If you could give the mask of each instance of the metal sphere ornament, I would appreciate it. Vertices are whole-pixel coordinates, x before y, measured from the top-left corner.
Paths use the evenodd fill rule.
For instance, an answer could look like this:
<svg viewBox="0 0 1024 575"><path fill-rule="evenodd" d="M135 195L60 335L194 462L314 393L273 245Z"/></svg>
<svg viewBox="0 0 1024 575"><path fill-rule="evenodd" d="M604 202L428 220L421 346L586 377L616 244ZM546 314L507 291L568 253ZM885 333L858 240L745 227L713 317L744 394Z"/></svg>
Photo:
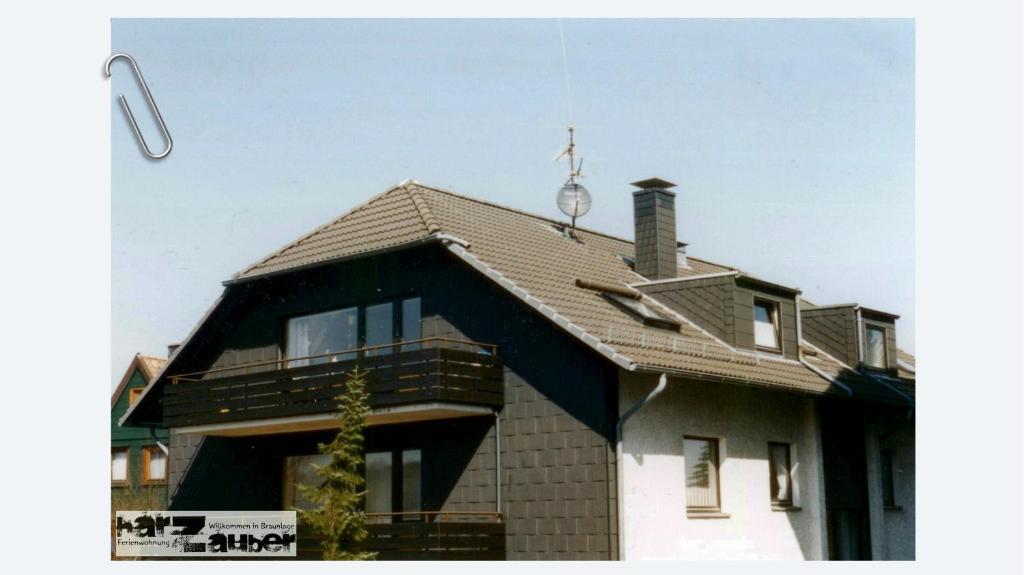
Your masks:
<svg viewBox="0 0 1024 575"><path fill-rule="evenodd" d="M570 217L575 224L576 218L586 215L589 211L592 205L592 200L589 192L583 185L573 182L568 182L562 186L557 195L557 204L559 208L565 215Z"/></svg>

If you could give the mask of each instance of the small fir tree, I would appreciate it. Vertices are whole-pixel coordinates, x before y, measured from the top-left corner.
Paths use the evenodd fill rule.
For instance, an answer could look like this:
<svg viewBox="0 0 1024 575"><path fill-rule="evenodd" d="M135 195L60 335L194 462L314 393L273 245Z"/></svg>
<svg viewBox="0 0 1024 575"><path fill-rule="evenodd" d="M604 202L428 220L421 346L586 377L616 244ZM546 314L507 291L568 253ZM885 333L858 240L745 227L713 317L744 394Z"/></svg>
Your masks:
<svg viewBox="0 0 1024 575"><path fill-rule="evenodd" d="M331 443L317 445L319 453L330 456L330 463L315 467L321 481L319 486L298 485L304 496L316 505L315 510L298 510L300 521L315 533L323 536L323 559L328 560L373 560L376 554L359 549L368 536L365 513L362 508L362 501L365 494L365 480L362 474L365 419L369 411L365 386L365 373L356 369L348 374L345 394L339 396L339 414L340 429Z"/></svg>

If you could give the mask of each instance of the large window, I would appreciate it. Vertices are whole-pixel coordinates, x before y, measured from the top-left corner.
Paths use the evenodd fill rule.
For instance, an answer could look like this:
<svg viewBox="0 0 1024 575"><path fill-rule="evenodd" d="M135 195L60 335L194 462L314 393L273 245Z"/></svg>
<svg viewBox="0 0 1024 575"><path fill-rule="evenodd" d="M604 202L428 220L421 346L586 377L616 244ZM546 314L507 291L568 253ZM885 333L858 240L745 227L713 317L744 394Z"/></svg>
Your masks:
<svg viewBox="0 0 1024 575"><path fill-rule="evenodd" d="M358 348L358 309L353 307L289 319L286 340L286 355L290 358L300 358L289 361L289 368L355 358L353 354L324 355ZM315 356L308 359L300 359Z"/></svg>
<svg viewBox="0 0 1024 575"><path fill-rule="evenodd" d="M865 361L868 366L876 368L883 369L887 367L886 344L886 334L884 328L876 326L869 325L865 327L866 339Z"/></svg>
<svg viewBox="0 0 1024 575"><path fill-rule="evenodd" d="M713 438L684 437L684 452L686 475L686 488L687 510L692 511L720 511L719 490L719 463L718 440Z"/></svg>
<svg viewBox="0 0 1024 575"><path fill-rule="evenodd" d="M285 458L284 469L282 506L284 510L300 509L307 510L316 508L316 504L304 495L299 485L311 487L320 486L321 480L316 470L316 466L322 466L330 463L330 456L323 454L291 456Z"/></svg>
<svg viewBox="0 0 1024 575"><path fill-rule="evenodd" d="M360 307L352 307L288 319L285 351L286 357L293 358L288 363L289 367L299 367L307 365L355 359L357 354L354 350L364 347L375 348L367 351L366 355L380 355L395 351L396 346L389 345L400 341L413 341L422 339L421 318L421 300L417 297ZM402 349L418 349L419 344L410 344Z"/></svg>
<svg viewBox="0 0 1024 575"><path fill-rule="evenodd" d="M127 484L129 479L129 448L126 447L122 448L111 448L111 480L113 484Z"/></svg>
<svg viewBox="0 0 1024 575"><path fill-rule="evenodd" d="M142 467L143 476L141 481L148 484L159 483L163 483L167 481L167 454L158 446L145 446L142 451L143 458Z"/></svg>
<svg viewBox="0 0 1024 575"><path fill-rule="evenodd" d="M766 300L754 299L754 327L755 345L759 348L775 351L779 351L781 347L777 305L773 302Z"/></svg>
<svg viewBox="0 0 1024 575"><path fill-rule="evenodd" d="M394 307L392 303L387 303L370 306L365 309L366 334L365 343L367 347L381 346L395 342L395 324ZM368 350L368 355L382 354L391 352L393 348L389 347Z"/></svg>
<svg viewBox="0 0 1024 575"><path fill-rule="evenodd" d="M366 453L366 512L371 515L368 519L374 523L388 523L394 521L416 521L422 519L416 512L422 511L422 451L417 449Z"/></svg>
<svg viewBox="0 0 1024 575"><path fill-rule="evenodd" d="M769 460L771 501L774 506L787 507L793 504L791 467L790 454L790 445L786 443L777 443L771 442L769 446Z"/></svg>
<svg viewBox="0 0 1024 575"><path fill-rule="evenodd" d="M410 298L402 301L401 312L401 332L400 336L402 341L410 341L415 342L422 339L421 314L421 298ZM421 343L413 343L401 346L403 351L408 351L420 349Z"/></svg>
<svg viewBox="0 0 1024 575"><path fill-rule="evenodd" d="M372 523L390 523L394 521L416 521L422 519L416 512L422 511L422 452L418 449L369 452L364 456L365 476L365 510L370 516L367 520ZM318 454L286 457L284 463L282 504L285 510L315 508L315 504L303 495L300 485L316 486L322 483L315 467L329 464L329 455Z"/></svg>

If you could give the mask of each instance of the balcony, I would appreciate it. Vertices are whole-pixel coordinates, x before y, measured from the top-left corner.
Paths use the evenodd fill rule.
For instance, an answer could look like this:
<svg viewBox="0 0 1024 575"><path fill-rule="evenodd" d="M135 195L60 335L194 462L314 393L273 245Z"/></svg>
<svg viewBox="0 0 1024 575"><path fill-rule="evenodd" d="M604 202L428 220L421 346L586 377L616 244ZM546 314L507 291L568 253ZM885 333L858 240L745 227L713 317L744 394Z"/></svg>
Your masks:
<svg viewBox="0 0 1024 575"><path fill-rule="evenodd" d="M163 390L162 404L164 425L184 433L235 436L327 429L336 426L337 397L344 394L347 375L357 367L365 373L371 413L367 421L370 425L486 414L503 405L503 370L495 345L442 338L427 339L320 355L262 362L173 376Z"/></svg>
<svg viewBox="0 0 1024 575"><path fill-rule="evenodd" d="M367 514L367 529L369 537L363 544L363 549L375 552L377 560L505 560L505 526L499 513L475 512L415 512L417 513ZM297 553L298 559L314 560L322 558L321 537L305 534L300 524Z"/></svg>

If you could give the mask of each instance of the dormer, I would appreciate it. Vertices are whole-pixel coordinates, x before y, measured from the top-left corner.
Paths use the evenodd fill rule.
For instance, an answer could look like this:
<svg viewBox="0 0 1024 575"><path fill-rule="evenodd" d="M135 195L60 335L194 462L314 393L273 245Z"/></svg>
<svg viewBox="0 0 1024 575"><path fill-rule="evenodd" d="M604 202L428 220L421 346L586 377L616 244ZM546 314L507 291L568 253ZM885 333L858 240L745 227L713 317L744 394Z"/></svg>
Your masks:
<svg viewBox="0 0 1024 575"><path fill-rule="evenodd" d="M736 271L676 278L638 283L630 286L652 297L689 319L699 327L728 344L740 349L778 355L792 359L798 358L796 306L800 290L773 283Z"/></svg>
<svg viewBox="0 0 1024 575"><path fill-rule="evenodd" d="M821 306L812 306L804 302L801 309L802 335L808 342L852 366L883 372L894 373L897 369L896 322L898 315L863 307L856 304L845 304Z"/></svg>

